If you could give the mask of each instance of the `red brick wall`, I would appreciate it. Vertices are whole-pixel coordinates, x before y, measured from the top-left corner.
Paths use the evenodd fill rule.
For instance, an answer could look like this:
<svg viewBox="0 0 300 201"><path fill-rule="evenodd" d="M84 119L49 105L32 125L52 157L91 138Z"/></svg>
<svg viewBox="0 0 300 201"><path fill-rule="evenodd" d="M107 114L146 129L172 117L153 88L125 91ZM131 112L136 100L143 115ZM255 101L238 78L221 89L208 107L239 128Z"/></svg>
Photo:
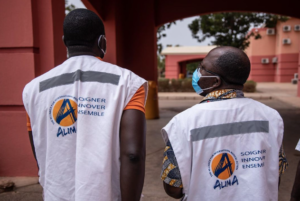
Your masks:
<svg viewBox="0 0 300 201"><path fill-rule="evenodd" d="M35 77L49 70L62 62L66 59L66 49L62 41L62 27L64 16L64 1L58 0L11 0L9 1L0 1L0 24L1 28L0 35L0 65L1 69L0 78L0 166L0 176L37 176L37 165L33 156L26 127L26 115L22 100L22 92L25 85L27 83Z"/></svg>

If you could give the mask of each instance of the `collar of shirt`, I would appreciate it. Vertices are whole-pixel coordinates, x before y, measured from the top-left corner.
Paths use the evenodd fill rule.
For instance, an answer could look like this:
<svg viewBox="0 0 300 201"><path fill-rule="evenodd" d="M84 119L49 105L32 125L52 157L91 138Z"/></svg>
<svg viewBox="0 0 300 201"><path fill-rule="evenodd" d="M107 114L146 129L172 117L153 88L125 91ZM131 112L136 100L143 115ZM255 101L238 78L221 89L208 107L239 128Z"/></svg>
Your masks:
<svg viewBox="0 0 300 201"><path fill-rule="evenodd" d="M241 90L231 89L219 89L221 90L216 90L206 95L200 103L207 102L211 102L216 101L229 99L236 98L244 98L244 95L242 91Z"/></svg>

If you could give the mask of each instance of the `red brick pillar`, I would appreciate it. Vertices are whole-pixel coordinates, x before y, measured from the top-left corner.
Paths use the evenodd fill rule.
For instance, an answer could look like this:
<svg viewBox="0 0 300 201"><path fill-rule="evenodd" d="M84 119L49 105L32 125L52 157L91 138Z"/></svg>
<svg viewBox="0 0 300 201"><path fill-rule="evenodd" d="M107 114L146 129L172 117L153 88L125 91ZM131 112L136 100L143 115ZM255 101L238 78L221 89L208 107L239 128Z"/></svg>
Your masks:
<svg viewBox="0 0 300 201"><path fill-rule="evenodd" d="M155 22L155 2L151 1L131 0L132 1L116 0L111 0L107 1L103 0L83 0L83 2L87 8L95 12L100 16L104 23L107 41L107 53L104 58L104 61L116 64L122 67L130 70L149 81L149 91L146 105L146 119L159 118L158 110L157 79L157 40Z"/></svg>
<svg viewBox="0 0 300 201"><path fill-rule="evenodd" d="M134 0L130 1L116 0L105 1L97 0L83 0L83 2L87 8L96 12L100 16L104 23L105 27L107 42L107 53L104 59L105 61L116 64L120 66L131 70L147 80L157 80L157 57L156 53L157 47L156 42L155 13L153 1L146 1Z"/></svg>
<svg viewBox="0 0 300 201"><path fill-rule="evenodd" d="M25 85L27 83L35 77L49 70L63 61L66 57L66 52L61 39L62 35L62 27L64 16L64 1L56 0L10 0L10 1L0 1L0 24L1 28L0 37L0 64L1 68L0 79L0 158L0 176L37 176L37 166L32 153L26 128L26 116L22 101L22 92Z"/></svg>

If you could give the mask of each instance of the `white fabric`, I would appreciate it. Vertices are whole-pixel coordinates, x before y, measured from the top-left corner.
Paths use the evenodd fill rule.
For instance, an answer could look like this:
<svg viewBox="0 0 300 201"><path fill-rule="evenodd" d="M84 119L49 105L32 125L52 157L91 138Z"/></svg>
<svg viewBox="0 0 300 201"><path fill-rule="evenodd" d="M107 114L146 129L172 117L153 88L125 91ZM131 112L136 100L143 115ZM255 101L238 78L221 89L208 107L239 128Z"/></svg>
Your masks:
<svg viewBox="0 0 300 201"><path fill-rule="evenodd" d="M297 144L295 149L298 151L300 151L300 138Z"/></svg>
<svg viewBox="0 0 300 201"><path fill-rule="evenodd" d="M31 120L31 124L34 142L39 169L40 183L43 187L44 191L44 200L49 201L74 200L78 201L109 200L121 200L120 189L120 164L119 133L121 117L123 110L136 92L143 84L147 95L147 82L130 71L102 61L92 56L77 56L70 58L60 65L39 77L36 78L26 85L23 92L23 100L25 108ZM39 92L39 86L41 82L63 74L72 73L78 70L108 73L120 76L118 85L108 83L75 81L74 83L58 86ZM68 99L76 102L78 106L77 121L71 126L62 126L56 122L53 110L60 99ZM67 112L68 108L62 112Z"/></svg>
<svg viewBox="0 0 300 201"><path fill-rule="evenodd" d="M170 140L172 146L176 156L182 179L184 193L186 194L184 200L193 201L199 200L208 201L222 201L226 200L237 201L251 201L255 200L262 201L273 201L278 200L279 155L279 150L282 143L283 135L283 122L278 112L254 100L245 98L237 98L235 99L198 104L190 108L175 116L162 130L162 134L165 141ZM191 141L191 130L197 128L202 128L208 126L213 126L237 122L246 122L249 121L269 121L269 133L261 132L256 132L225 136L195 141ZM228 179L222 180L212 174L212 162L219 153L228 153L237 157L234 160L235 168L234 172ZM227 183L227 187L223 187L229 179L232 185L235 176L237 181L232 186ZM266 151L262 154L256 150L264 150ZM217 180L221 185L221 189L217 184ZM252 158L248 162L244 159ZM250 163L253 168L249 168Z"/></svg>

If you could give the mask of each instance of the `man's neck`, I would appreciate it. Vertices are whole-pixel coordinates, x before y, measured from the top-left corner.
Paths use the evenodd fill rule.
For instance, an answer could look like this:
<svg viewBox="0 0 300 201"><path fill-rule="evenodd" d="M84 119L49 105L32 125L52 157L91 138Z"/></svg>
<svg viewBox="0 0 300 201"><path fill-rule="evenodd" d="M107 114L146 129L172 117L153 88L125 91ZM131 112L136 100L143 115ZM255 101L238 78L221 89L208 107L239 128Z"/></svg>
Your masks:
<svg viewBox="0 0 300 201"><path fill-rule="evenodd" d="M206 93L204 96L209 95L207 94L211 93L215 91L222 90L230 89L233 90L231 89L238 90L243 90L243 85L223 85L225 86L220 86L211 90L211 91Z"/></svg>
<svg viewBox="0 0 300 201"><path fill-rule="evenodd" d="M243 90L243 85L227 85L225 86L221 86L217 88L216 87L213 91L224 89L232 89L239 90Z"/></svg>
<svg viewBox="0 0 300 201"><path fill-rule="evenodd" d="M71 46L73 47L68 47L68 53L69 57L79 56L84 55L88 55L98 57L100 56L91 48L82 46L78 47L79 46Z"/></svg>
<svg viewBox="0 0 300 201"><path fill-rule="evenodd" d="M86 55L93 56L97 57L97 55L91 53L77 52L75 53L69 53L69 59L70 57L79 56Z"/></svg>

